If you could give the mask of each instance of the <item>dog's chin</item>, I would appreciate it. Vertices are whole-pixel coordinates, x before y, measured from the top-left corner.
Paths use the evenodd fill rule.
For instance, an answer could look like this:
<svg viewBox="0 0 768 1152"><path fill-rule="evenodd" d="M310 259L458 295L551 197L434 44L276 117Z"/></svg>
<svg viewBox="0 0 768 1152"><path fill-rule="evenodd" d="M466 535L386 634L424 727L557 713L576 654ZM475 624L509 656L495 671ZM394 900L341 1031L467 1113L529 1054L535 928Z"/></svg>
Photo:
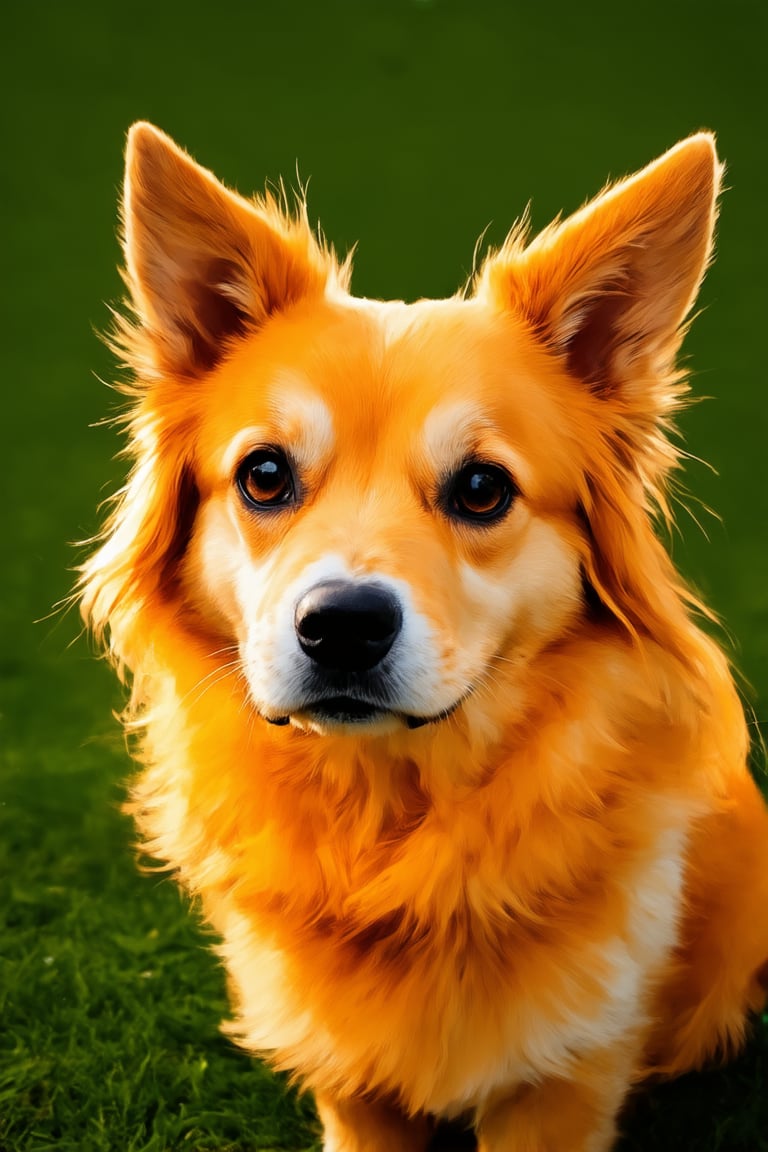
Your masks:
<svg viewBox="0 0 768 1152"><path fill-rule="evenodd" d="M311 731L321 734L382 734L404 728L414 730L437 724L453 715L463 702L464 698L458 700L452 705L432 715L422 716L389 709L374 703L345 696L337 696L314 701L286 714L270 714L263 711L262 715L267 722L276 726L291 725L305 731Z"/></svg>

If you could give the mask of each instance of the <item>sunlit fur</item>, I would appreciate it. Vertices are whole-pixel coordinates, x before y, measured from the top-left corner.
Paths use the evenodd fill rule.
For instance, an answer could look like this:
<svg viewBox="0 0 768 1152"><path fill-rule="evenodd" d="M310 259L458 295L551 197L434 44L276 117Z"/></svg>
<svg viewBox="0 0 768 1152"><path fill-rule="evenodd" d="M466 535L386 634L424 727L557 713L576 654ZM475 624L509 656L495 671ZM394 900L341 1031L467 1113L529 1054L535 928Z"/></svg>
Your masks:
<svg viewBox="0 0 768 1152"><path fill-rule="evenodd" d="M421 1152L435 1117L463 1115L477 1129L481 1152L605 1152L615 1141L617 1114L629 1086L652 1071L675 1075L741 1044L749 1011L761 1006L768 947L768 817L746 767L747 729L725 658L691 618L698 606L653 530L679 453L667 437L686 384L674 362L710 251L720 172L711 136L698 134L528 244L522 228L485 261L466 295L409 305L357 300L348 294L349 267L274 199L246 202L220 185L151 125L130 132L124 209L126 272L134 319L120 321L113 341L133 373L128 433L134 467L82 577L83 614L132 686L126 721L141 765L130 805L147 849L170 866L220 935L234 1003L233 1035L315 1090L329 1151ZM318 579L376 577L400 596L405 623L392 655L400 710L433 720L412 731L395 712L360 726L319 722L302 706L302 661L292 629L295 600ZM469 457L503 466L520 490L505 516L482 526L451 515L444 483ZM264 445L288 451L298 473L297 503L268 514L246 506L234 480L241 459Z"/></svg>

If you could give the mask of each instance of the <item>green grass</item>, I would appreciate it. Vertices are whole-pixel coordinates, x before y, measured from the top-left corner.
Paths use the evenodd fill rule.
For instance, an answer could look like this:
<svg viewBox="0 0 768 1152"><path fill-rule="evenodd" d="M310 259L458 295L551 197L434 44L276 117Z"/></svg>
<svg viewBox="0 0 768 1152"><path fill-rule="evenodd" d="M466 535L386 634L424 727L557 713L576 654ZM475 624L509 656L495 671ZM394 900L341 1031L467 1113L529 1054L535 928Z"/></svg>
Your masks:
<svg viewBox="0 0 768 1152"><path fill-rule="evenodd" d="M104 301L118 297L115 209L124 131L133 118L151 117L243 192L280 175L310 177L310 209L341 249L360 239L355 288L360 294L413 296L451 292L469 271L475 238L488 223L495 242L531 196L537 226L598 190L606 176L635 169L691 130L714 127L729 166L718 257L701 297L706 309L687 342L697 394L718 397L687 415L685 429L691 451L716 465L720 478L692 461L687 480L696 497L719 511L723 524L703 515L708 541L683 512L676 557L729 624L759 722L768 717L768 597L765 574L768 491L763 475L768 413L764 392L764 11L746 0L644 4L520 5L501 0L296 0L290 6L233 0L228 4L40 0L4 12L2 211L10 226L4 238L1 452L0 763L0 1152L142 1152L306 1150L316 1138L312 1105L234 1049L217 1031L226 1010L224 981L203 932L168 880L138 873L120 801L129 766L111 711L120 704L112 679L79 639L76 616L36 624L70 588L71 542L95 530L97 502L120 481L112 432L89 428L114 402L96 378L114 370L91 330L109 323ZM621 1152L762 1152L768 1148L768 1026L757 1020L749 1049L736 1064L640 1095L628 1109Z"/></svg>

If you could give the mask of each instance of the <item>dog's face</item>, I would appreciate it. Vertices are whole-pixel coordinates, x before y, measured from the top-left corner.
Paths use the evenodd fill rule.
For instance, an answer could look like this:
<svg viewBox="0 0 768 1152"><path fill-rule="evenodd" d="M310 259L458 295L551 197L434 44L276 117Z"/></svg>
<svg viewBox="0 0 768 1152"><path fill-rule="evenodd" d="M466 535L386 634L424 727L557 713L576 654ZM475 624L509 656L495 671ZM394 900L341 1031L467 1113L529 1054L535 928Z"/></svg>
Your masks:
<svg viewBox="0 0 768 1152"><path fill-rule="evenodd" d="M184 594L211 635L236 642L254 705L266 719L315 727L403 725L415 726L446 716L478 689L493 689L495 663L521 660L563 632L581 607L580 532L576 517L574 450L562 409L546 388L546 363L520 321L494 314L478 302L383 304L343 299L294 308L242 343L198 388L193 469L200 505L182 569Z"/></svg>
<svg viewBox="0 0 768 1152"><path fill-rule="evenodd" d="M664 616L660 588L644 587L643 556L650 555L647 509L675 456L662 432L682 389L672 366L683 320L694 298L711 244L717 169L710 137L693 138L526 247L518 232L482 268L470 297L407 304L357 300L346 291L346 269L312 237L303 219L291 221L269 203L251 205L227 191L154 129L138 125L130 139L125 209L127 271L139 324L119 337L143 389L133 424L137 467L107 542L86 571L86 608L98 625L107 623L131 663L152 629L141 620L153 598L171 599L179 622L243 672L252 706L266 721L323 731L409 729L443 720L476 695L490 696L544 649L585 624L588 599L631 631Z"/></svg>

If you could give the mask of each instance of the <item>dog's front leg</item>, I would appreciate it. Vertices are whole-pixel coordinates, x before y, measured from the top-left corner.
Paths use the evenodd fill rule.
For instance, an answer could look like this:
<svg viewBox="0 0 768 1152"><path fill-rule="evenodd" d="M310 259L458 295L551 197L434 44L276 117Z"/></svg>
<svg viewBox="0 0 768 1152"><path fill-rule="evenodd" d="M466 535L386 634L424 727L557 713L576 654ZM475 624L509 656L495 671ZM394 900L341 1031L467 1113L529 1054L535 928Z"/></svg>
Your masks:
<svg viewBox="0 0 768 1152"><path fill-rule="evenodd" d="M389 1104L358 1098L336 1098L322 1094L316 1094L316 1107L324 1128L324 1152L425 1152L432 1134L433 1126L429 1118L422 1115L410 1118Z"/></svg>
<svg viewBox="0 0 768 1152"><path fill-rule="evenodd" d="M630 1085L631 1063L624 1053L610 1052L580 1065L570 1079L548 1078L536 1084L523 1085L506 1096L498 1094L477 1115L478 1152L609 1152L616 1138L616 1118Z"/></svg>

